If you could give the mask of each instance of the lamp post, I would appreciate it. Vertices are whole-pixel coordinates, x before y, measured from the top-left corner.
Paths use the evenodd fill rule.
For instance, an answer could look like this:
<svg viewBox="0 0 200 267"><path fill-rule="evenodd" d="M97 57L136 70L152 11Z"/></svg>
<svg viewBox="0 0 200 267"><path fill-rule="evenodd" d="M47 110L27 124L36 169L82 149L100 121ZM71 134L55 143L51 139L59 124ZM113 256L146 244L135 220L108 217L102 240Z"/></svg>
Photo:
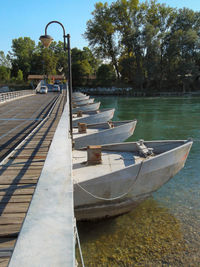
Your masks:
<svg viewBox="0 0 200 267"><path fill-rule="evenodd" d="M59 24L62 27L63 31L64 47L64 51L68 50L68 78L69 96L69 103L70 121L70 132L72 141L73 141L73 137L72 120L72 78L71 65L71 61L70 44L70 36L68 33L66 36L65 31L65 29L63 25L63 24L58 21L52 21L48 23L45 28L45 35L40 36L40 40L47 49L50 45L53 39L50 35L47 35L47 29L50 24L55 23ZM67 48L66 45L66 37L67 39Z"/></svg>

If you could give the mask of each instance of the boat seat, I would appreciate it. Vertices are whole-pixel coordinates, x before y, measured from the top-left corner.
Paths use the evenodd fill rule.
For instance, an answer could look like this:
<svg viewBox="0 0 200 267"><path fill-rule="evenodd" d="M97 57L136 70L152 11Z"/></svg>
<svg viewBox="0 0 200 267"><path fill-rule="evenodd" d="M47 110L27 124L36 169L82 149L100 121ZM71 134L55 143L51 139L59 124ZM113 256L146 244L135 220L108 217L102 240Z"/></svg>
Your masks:
<svg viewBox="0 0 200 267"><path fill-rule="evenodd" d="M148 156L152 156L153 154L153 148L148 148L146 145L145 147L144 140L138 140L140 141L136 142L136 145L138 149L139 153L140 156L143 157L147 158Z"/></svg>

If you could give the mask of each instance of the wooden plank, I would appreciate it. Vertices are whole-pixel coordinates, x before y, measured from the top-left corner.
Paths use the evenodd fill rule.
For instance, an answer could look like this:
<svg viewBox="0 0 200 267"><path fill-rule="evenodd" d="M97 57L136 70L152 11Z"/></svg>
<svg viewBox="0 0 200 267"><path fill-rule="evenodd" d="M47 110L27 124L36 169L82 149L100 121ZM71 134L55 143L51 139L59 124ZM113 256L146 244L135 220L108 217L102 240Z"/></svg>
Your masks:
<svg viewBox="0 0 200 267"><path fill-rule="evenodd" d="M37 167L41 168L43 167L46 157L45 158L45 159L35 159L31 157L30 158L24 159L16 159L12 161L13 162L9 164L9 167L24 166L23 168L27 166L31 167L34 166L32 167L39 166Z"/></svg>
<svg viewBox="0 0 200 267"><path fill-rule="evenodd" d="M24 218L22 217L11 217L4 215L3 214L0 218L0 225L4 225L15 224L21 224L23 222Z"/></svg>
<svg viewBox="0 0 200 267"><path fill-rule="evenodd" d="M21 189L21 190L27 188L32 188L34 187L35 189L35 185L33 184L24 184L22 185L0 185L0 192L3 191L7 192L5 191L9 190L7 191L11 190L9 191L14 190L12 191L16 190Z"/></svg>
<svg viewBox="0 0 200 267"><path fill-rule="evenodd" d="M30 188L25 188L23 189L8 190L6 191L0 191L0 196L1 196L8 195L6 196L15 195L32 195L34 193L34 189Z"/></svg>
<svg viewBox="0 0 200 267"><path fill-rule="evenodd" d="M26 147L23 147L23 150L21 148L17 149L14 150L16 151L21 151L21 150L24 152L31 151L35 151L35 146L31 146L27 144ZM39 151L44 151L42 150L47 151L48 151L49 147L48 145L41 145L38 150Z"/></svg>
<svg viewBox="0 0 200 267"><path fill-rule="evenodd" d="M36 169L41 170L43 168L44 162L45 161L32 162L34 161L24 161L24 163L21 159L21 161L9 164L10 165L4 165L4 168L5 170L9 167L10 170L22 170L23 172L23 169Z"/></svg>
<svg viewBox="0 0 200 267"><path fill-rule="evenodd" d="M1 204L6 203L29 203L31 201L32 197L32 195L17 195L15 196L0 196L0 202Z"/></svg>
<svg viewBox="0 0 200 267"><path fill-rule="evenodd" d="M26 175L36 175L36 176L40 175L41 171L41 169L39 170L33 169L35 170L30 169L32 170L29 169L25 170L27 169L23 170L7 169L8 170L4 170L2 174L0 170L1 175L7 176L10 175L18 175L20 172L21 177L23 174L23 176Z"/></svg>
<svg viewBox="0 0 200 267"><path fill-rule="evenodd" d="M11 256L13 252L13 248L0 248L0 255L1 259L3 257L10 257Z"/></svg>
<svg viewBox="0 0 200 267"><path fill-rule="evenodd" d="M19 155L20 156L30 156L30 154L33 156L39 155L44 156L46 156L48 152L47 148L38 148L40 149L36 151L33 149L29 148L29 149L21 151ZM14 154L13 157L15 157Z"/></svg>
<svg viewBox="0 0 200 267"><path fill-rule="evenodd" d="M21 179L37 179L35 178L40 177L34 174L25 174L24 177L23 175ZM3 174L2 176L1 174L0 181L4 179L11 179L16 177L12 175L7 175Z"/></svg>
<svg viewBox="0 0 200 267"><path fill-rule="evenodd" d="M0 204L0 212L2 212L2 214L13 213L13 212L18 213L22 213L27 212L27 210L29 206L30 203L8 203L6 204Z"/></svg>
<svg viewBox="0 0 200 267"><path fill-rule="evenodd" d="M26 174L27 171L30 175L30 171L32 171L34 174L35 170L37 174L40 173L41 173L44 163L40 164L42 165L36 164L38 165L28 165L26 166L21 164L17 165L13 165L9 167L9 169L0 170L0 174L2 171L2 175L1 176L5 174L5 175L10 174L14 175L12 176L17 176L21 175L19 176ZM12 172L13 170L13 174Z"/></svg>
<svg viewBox="0 0 200 267"><path fill-rule="evenodd" d="M36 140L33 140L28 142L28 147L30 145L34 145L35 148L37 145L42 145L44 146L47 145L45 146L49 145L50 142L45 140L40 141L42 140L40 139Z"/></svg>
<svg viewBox="0 0 200 267"><path fill-rule="evenodd" d="M41 160L45 160L46 158L47 152L46 155L20 155L22 154L14 156L8 158L11 159L16 159L18 160L25 159L32 160L30 159L34 160L38 159Z"/></svg>
<svg viewBox="0 0 200 267"><path fill-rule="evenodd" d="M14 247L16 240L16 238L2 238L1 236L0 241L0 248L5 248Z"/></svg>
<svg viewBox="0 0 200 267"><path fill-rule="evenodd" d="M14 181L15 177L9 178L4 177L0 178L0 185L8 185L13 184L11 185L22 184L37 184L39 177L37 178L20 178L20 180L16 182Z"/></svg>
<svg viewBox="0 0 200 267"><path fill-rule="evenodd" d="M3 171L5 170L12 171L12 170L16 172L18 171L19 172L23 172L21 173L28 171L26 170L31 171L29 170L40 171L40 173L43 165L42 163L42 166L32 166L28 164L27 163L27 167L25 163L23 166L23 163L20 167L20 165L10 165L8 170L8 167L4 165L1 169L0 167L0 171L4 172ZM28 170L27 168L28 166Z"/></svg>
<svg viewBox="0 0 200 267"><path fill-rule="evenodd" d="M0 237L17 237L21 228L21 225L19 224L15 224L17 225L1 225L0 230Z"/></svg>
<svg viewBox="0 0 200 267"><path fill-rule="evenodd" d="M9 217L14 219L14 218L18 217L23 219L26 215L26 213L18 213L12 212L14 213L8 213L5 215L1 215L4 216Z"/></svg>
<svg viewBox="0 0 200 267"><path fill-rule="evenodd" d="M0 266L3 267L7 267L9 262L10 257L3 257L1 258L0 259Z"/></svg>

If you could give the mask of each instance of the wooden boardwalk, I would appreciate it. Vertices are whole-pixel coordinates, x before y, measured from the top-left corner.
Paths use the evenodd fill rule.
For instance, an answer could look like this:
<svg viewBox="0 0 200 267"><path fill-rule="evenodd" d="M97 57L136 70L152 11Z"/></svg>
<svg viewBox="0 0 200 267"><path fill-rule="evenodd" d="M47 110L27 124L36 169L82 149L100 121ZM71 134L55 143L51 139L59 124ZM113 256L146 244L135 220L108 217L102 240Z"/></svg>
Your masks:
<svg viewBox="0 0 200 267"><path fill-rule="evenodd" d="M37 95L27 97L19 99L6 103L0 105L0 161L8 154L12 151L15 146L23 140L25 136L33 130L40 122L44 118L51 108L53 104L58 97L58 94Z"/></svg>
<svg viewBox="0 0 200 267"><path fill-rule="evenodd" d="M63 110L64 105L66 100L64 95L47 94L47 96L35 96L13 101L8 104L3 104L0 108L1 119L0 130L0 137L3 136L0 140L1 150L0 151L1 160L12 151L13 152L3 163L0 167L0 248L0 267L7 266L16 240L26 214L42 169L56 128ZM25 137L28 134L42 121L52 107L57 98L57 101L49 118L45 121L16 149L14 149ZM49 100L44 101L45 97ZM33 108L35 105L35 111Z"/></svg>

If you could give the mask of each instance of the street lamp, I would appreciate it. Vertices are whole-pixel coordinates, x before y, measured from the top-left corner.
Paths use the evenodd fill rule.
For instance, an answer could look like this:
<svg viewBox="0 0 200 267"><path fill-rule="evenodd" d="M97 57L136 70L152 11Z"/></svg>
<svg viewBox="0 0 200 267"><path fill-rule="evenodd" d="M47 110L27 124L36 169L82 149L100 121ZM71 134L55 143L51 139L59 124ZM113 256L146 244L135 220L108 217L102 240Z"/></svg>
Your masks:
<svg viewBox="0 0 200 267"><path fill-rule="evenodd" d="M62 72L63 68L64 67L59 67L58 70L60 72Z"/></svg>
<svg viewBox="0 0 200 267"><path fill-rule="evenodd" d="M72 120L72 80L71 65L71 61L70 44L70 36L68 33L66 36L65 31L65 29L63 25L63 24L58 21L52 21L48 23L45 28L45 35L40 36L40 40L47 49L50 45L53 39L50 35L47 35L47 29L50 24L55 23L59 24L62 28L63 29L64 47L64 51L68 50L68 78L69 96L69 103L70 121L70 132L72 140L73 142L73 137ZM66 45L66 37L67 39L67 48Z"/></svg>

